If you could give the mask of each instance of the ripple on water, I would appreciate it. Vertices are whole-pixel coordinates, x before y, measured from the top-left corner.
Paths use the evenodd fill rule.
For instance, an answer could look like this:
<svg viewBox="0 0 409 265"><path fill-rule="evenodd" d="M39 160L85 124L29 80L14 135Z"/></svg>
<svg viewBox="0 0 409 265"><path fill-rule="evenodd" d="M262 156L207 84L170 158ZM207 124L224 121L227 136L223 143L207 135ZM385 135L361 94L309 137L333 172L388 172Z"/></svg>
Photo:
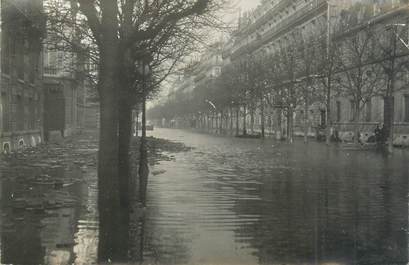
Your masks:
<svg viewBox="0 0 409 265"><path fill-rule="evenodd" d="M286 144L266 141L260 145L256 141L219 137L176 130L156 130L154 135L172 140L183 140L183 143L195 148L189 152L175 154L175 161L168 161L156 166L154 170L167 170L159 177L151 176L149 186L149 213L146 220L145 257L163 264L181 264L314 264L317 260L327 264L370 264L375 260L382 262L394 261L400 264L407 264L407 232L408 207L407 196L408 192L407 179L408 165L403 158L387 159L379 154L368 154L352 153L348 155L335 149L328 150L325 145L315 144L290 146Z"/></svg>

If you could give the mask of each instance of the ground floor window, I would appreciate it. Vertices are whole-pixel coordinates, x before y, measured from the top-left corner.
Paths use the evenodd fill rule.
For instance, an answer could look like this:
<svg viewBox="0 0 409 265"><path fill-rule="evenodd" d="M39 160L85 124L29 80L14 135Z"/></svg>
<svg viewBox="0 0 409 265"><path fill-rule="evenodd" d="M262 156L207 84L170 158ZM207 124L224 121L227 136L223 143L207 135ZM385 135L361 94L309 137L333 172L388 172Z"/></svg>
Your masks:
<svg viewBox="0 0 409 265"><path fill-rule="evenodd" d="M326 125L326 110L320 110L320 116L321 124L319 124L323 127L327 126Z"/></svg>
<svg viewBox="0 0 409 265"><path fill-rule="evenodd" d="M372 118L372 103L370 98L366 104L366 108L365 119L366 122L370 122Z"/></svg>
<svg viewBox="0 0 409 265"><path fill-rule="evenodd" d="M10 131L10 122L9 103L8 94L6 93L1 93L2 115L2 129L5 133L6 132Z"/></svg>
<svg viewBox="0 0 409 265"><path fill-rule="evenodd" d="M355 104L354 100L350 100L350 118L349 116L350 121L354 121L355 117L356 113L355 115Z"/></svg>
<svg viewBox="0 0 409 265"><path fill-rule="evenodd" d="M404 105L405 113L404 111L405 116L404 118L405 122L409 122L409 95L405 95L404 98Z"/></svg>
<svg viewBox="0 0 409 265"><path fill-rule="evenodd" d="M22 131L20 130L24 130L24 123L25 119L24 115L25 111L25 107L23 103L23 99L22 96L18 95L17 97L16 95L16 113L17 113L16 117L17 121L16 119L17 130Z"/></svg>
<svg viewBox="0 0 409 265"><path fill-rule="evenodd" d="M342 102L338 101L336 103L336 121L339 122L341 121L341 103Z"/></svg>

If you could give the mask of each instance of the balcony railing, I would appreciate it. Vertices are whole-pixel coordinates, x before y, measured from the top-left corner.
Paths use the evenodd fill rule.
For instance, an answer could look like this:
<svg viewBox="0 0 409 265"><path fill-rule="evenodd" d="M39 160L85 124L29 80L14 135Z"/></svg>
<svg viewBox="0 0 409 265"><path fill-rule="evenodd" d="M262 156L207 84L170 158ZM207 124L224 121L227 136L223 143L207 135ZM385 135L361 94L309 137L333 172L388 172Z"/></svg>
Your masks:
<svg viewBox="0 0 409 265"><path fill-rule="evenodd" d="M292 1L294 0L283 0L279 1L273 6L263 15L257 18L255 22L245 28L242 33L244 34L248 34L258 29L276 16L276 13L280 11L285 7L294 2Z"/></svg>
<svg viewBox="0 0 409 265"><path fill-rule="evenodd" d="M43 72L44 70L44 76L55 77L75 78L75 75L73 71L68 70L50 66L45 66Z"/></svg>
<svg viewBox="0 0 409 265"><path fill-rule="evenodd" d="M318 0L311 5L307 5L297 10L286 18L281 21L275 25L260 38L255 40L248 44L241 47L232 54L233 57L242 55L242 54L250 52L255 50L264 44L269 42L278 36L279 36L285 32L290 28L295 26L318 12L324 11L327 5L326 0Z"/></svg>
<svg viewBox="0 0 409 265"><path fill-rule="evenodd" d="M57 76L58 71L59 72L56 67L44 67L44 74L46 75L53 76Z"/></svg>

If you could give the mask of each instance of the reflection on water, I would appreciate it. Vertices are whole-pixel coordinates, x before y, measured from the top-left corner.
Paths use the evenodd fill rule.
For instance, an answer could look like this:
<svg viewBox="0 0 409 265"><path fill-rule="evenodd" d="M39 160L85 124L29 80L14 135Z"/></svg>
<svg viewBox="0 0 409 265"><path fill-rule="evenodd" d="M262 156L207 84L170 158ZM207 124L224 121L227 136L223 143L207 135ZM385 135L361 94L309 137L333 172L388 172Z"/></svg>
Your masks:
<svg viewBox="0 0 409 265"><path fill-rule="evenodd" d="M1 178L1 264L47 264L51 265L78 264L95 264L97 243L96 214L96 189L85 181L80 181L82 174L78 167L57 167L17 165L9 166L5 165Z"/></svg>
<svg viewBox="0 0 409 265"><path fill-rule="evenodd" d="M133 260L149 264L367 264L407 264L408 238L408 181L409 167L406 153L397 151L391 158L375 152L346 152L320 144L312 143L305 145L298 142L293 146L278 142L227 138L174 130L159 129L152 132L154 136L182 142L195 148L186 152L169 154L174 160L161 162L152 168L149 182L146 214L136 213L132 216L131 233L134 239L130 251ZM74 166L69 168L49 167L13 167L3 170L0 183L1 199L1 264L70 264L83 265L96 263L98 232L96 205L97 192L95 172L80 171ZM86 181L63 181L71 185L61 185L60 179L82 179Z"/></svg>
<svg viewBox="0 0 409 265"><path fill-rule="evenodd" d="M150 178L148 201L149 209L146 222L145 260L166 264L186 263L199 264L221 263L226 264L407 264L408 184L408 166L406 154L399 151L391 158L378 153L346 152L313 143L306 145L296 143L296 147L270 141L234 139L197 134L175 130L159 130L152 132L154 136L180 141L196 148L189 152L175 154L175 161L166 161L154 167L156 171L166 170L166 172Z"/></svg>

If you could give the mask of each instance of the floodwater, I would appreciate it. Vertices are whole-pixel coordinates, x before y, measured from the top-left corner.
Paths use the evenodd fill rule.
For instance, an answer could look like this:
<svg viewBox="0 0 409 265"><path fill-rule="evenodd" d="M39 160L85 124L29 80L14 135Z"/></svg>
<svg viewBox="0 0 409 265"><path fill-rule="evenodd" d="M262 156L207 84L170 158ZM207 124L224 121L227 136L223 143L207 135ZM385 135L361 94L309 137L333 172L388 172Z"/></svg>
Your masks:
<svg viewBox="0 0 409 265"><path fill-rule="evenodd" d="M1 163L0 180L0 204L1 244L0 258L1 264L13 264L32 265L36 264L59 265L82 265L95 263L97 256L98 228L96 203L97 195L96 174L93 163L81 161L85 153L89 155L95 153L95 149L78 149L75 154L61 147L55 147L56 156L43 155L47 159L29 160L24 163L18 160L10 162L3 157Z"/></svg>
<svg viewBox="0 0 409 265"><path fill-rule="evenodd" d="M354 264L408 264L408 185L409 165L407 152L398 150L392 157L373 151L346 151L313 142L306 145L300 142L290 145L269 140L240 139L203 134L180 130L156 129L149 135L183 143L194 149L184 152L166 153L173 159L164 161L150 168L147 209L143 225L143 242L134 243L143 252L143 264L253 264L291 265L299 264L345 265ZM33 168L20 168L1 173L1 264L70 264L83 265L95 263L98 233L96 218L96 186L94 173L75 168L48 168L36 173L70 179L72 175L84 175L84 181L74 181L72 185L57 188L47 178L37 179L31 183L15 181L15 175L33 174ZM39 196L47 204L38 207Z"/></svg>
<svg viewBox="0 0 409 265"><path fill-rule="evenodd" d="M174 154L174 161L163 162L151 170L166 173L150 176L145 236L145 259L147 263L172 264L367 264L408 264L408 182L409 170L408 155L399 151L391 158L375 152L343 151L336 148L328 148L322 143L296 143L292 146L272 141L228 138L177 130L160 129L153 132L153 136L181 142L194 148L192 151Z"/></svg>

